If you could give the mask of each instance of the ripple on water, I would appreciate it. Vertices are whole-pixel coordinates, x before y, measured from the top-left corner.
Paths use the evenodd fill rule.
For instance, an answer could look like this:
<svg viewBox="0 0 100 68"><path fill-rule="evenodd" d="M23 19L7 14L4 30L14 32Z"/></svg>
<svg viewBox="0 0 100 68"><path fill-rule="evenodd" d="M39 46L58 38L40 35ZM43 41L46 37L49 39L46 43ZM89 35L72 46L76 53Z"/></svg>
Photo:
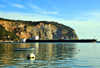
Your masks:
<svg viewBox="0 0 100 68"><path fill-rule="evenodd" d="M66 64L56 64L58 65L53 65L41 66L42 67L76 67L74 68L79 67L77 68L82 67L84 68L89 67L94 67L90 65L84 66L78 65Z"/></svg>
<svg viewBox="0 0 100 68"><path fill-rule="evenodd" d="M21 66L16 66L18 65L14 66L6 66L3 68L19 68Z"/></svg>
<svg viewBox="0 0 100 68"><path fill-rule="evenodd" d="M23 58L16 58L18 59L13 59L16 60L26 60Z"/></svg>
<svg viewBox="0 0 100 68"><path fill-rule="evenodd" d="M0 68L3 68L4 66L5 65L0 65Z"/></svg>

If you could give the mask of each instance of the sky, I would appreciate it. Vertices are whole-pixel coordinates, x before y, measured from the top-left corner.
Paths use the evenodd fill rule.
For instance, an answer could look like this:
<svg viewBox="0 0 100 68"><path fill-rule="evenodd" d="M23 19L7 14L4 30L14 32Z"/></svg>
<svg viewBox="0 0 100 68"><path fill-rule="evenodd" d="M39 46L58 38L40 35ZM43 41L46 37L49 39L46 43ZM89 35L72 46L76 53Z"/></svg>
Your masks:
<svg viewBox="0 0 100 68"><path fill-rule="evenodd" d="M99 42L100 40L100 26L99 28L100 24L100 0L0 0L0 17L8 19L20 20L37 21L53 21L63 24L72 28L73 28L78 36L79 39L94 39L94 38L98 40Z"/></svg>

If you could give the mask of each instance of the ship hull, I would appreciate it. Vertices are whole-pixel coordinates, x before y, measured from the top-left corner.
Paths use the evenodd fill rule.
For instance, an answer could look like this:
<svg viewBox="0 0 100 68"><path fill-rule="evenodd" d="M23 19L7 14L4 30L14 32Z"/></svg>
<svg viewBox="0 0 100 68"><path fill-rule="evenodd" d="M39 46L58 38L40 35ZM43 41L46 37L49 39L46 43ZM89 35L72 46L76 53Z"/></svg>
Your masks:
<svg viewBox="0 0 100 68"><path fill-rule="evenodd" d="M91 42L95 43L97 41L94 39L82 40L31 40L27 39L26 42Z"/></svg>

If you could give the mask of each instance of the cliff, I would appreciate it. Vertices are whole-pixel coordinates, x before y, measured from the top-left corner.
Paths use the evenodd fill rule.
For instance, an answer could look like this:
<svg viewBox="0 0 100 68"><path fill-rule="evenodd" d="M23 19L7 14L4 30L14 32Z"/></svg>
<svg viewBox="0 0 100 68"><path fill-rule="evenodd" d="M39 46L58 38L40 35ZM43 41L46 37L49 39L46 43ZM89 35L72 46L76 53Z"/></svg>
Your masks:
<svg viewBox="0 0 100 68"><path fill-rule="evenodd" d="M77 34L76 36L75 30L69 27L62 24L56 23L58 22L41 21L36 22L28 21L16 20L12 20L0 18L0 25L1 25L6 28L4 29L15 34L21 38L21 39L25 38L23 39L27 39L33 35L34 37L34 35L38 35L40 39L60 39L63 35L64 38L71 39L78 39Z"/></svg>

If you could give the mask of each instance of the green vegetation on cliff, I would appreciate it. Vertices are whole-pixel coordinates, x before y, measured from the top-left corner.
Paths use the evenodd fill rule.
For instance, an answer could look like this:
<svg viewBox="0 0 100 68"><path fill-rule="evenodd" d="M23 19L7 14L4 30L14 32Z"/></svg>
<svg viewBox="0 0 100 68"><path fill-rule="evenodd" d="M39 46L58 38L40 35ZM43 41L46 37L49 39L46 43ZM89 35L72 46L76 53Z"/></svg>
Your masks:
<svg viewBox="0 0 100 68"><path fill-rule="evenodd" d="M16 39L15 40L20 38L14 34L13 33L6 30L5 29L1 24L0 27L0 40L12 40Z"/></svg>

